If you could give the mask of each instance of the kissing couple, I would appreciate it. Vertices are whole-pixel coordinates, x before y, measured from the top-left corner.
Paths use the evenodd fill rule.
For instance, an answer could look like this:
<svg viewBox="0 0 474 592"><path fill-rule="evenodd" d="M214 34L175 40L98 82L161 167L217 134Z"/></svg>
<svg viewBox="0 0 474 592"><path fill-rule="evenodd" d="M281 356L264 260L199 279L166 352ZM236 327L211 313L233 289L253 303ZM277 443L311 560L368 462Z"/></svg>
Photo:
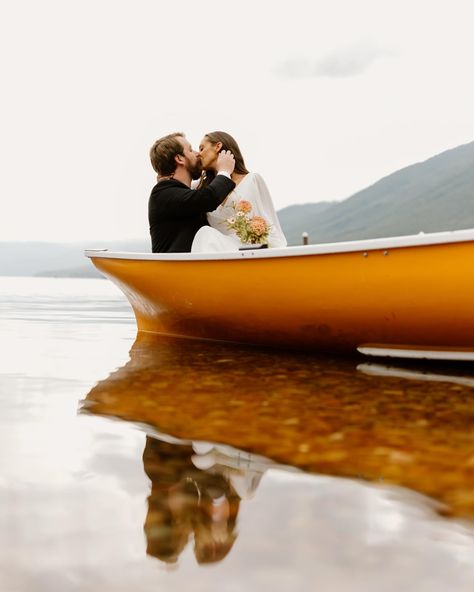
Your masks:
<svg viewBox="0 0 474 592"><path fill-rule="evenodd" d="M183 133L173 133L156 140L150 151L151 163L157 174L157 183L152 190L148 205L149 224L153 253L174 252L224 252L235 251L250 244L255 246L264 245L272 248L285 247L287 242L282 230L267 186L259 174L248 171L238 145L234 138L226 132L218 131L204 135L198 150L194 150Z"/></svg>

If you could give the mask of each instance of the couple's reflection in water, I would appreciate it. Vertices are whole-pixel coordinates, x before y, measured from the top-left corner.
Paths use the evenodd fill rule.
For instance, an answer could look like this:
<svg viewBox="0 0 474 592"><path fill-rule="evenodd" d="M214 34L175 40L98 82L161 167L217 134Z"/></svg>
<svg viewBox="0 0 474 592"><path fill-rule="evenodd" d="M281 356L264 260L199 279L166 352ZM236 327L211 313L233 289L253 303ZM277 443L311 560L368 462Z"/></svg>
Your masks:
<svg viewBox="0 0 474 592"><path fill-rule="evenodd" d="M147 553L168 564L174 564L188 544L193 544L195 557L199 564L218 562L229 553L237 537L237 518L241 501L252 496L263 474L262 469L248 467L257 460L255 456L236 451L231 455L225 453L219 448L207 443L179 444L167 442L147 435L143 459L144 469L151 482L151 492L148 498L148 509L144 526L147 543Z"/></svg>
<svg viewBox="0 0 474 592"><path fill-rule="evenodd" d="M236 521L240 503L240 499L227 478L222 473L199 470L193 463L195 452L191 446L170 444L147 436L143 457L144 469L151 481L151 491L148 501L148 510L144 526L147 542L147 553L167 563L175 563L190 540L194 539L194 552L198 563L216 562L224 558L231 548L236 538Z"/></svg>
<svg viewBox="0 0 474 592"><path fill-rule="evenodd" d="M326 357L309 354L255 349L250 347L176 339L139 333L130 353L130 361L99 383L87 395L83 408L90 413L119 418L146 426L147 436L143 460L145 471L152 482L145 525L148 553L170 564L175 562L188 544L193 544L198 563L218 562L228 555L238 535L238 515L242 500L252 497L265 470L270 466L341 477L360 478L379 484L403 486L441 502L444 514L474 518L474 374L470 367L456 365L370 364L363 360Z"/></svg>

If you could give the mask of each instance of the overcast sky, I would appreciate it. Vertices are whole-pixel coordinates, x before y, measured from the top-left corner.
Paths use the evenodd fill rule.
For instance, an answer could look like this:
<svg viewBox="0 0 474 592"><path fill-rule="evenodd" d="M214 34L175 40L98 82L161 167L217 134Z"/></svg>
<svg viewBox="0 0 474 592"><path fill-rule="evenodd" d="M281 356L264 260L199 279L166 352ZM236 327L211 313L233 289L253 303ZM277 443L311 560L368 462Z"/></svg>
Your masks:
<svg viewBox="0 0 474 592"><path fill-rule="evenodd" d="M0 7L1 92L0 97L1 199L0 240L70 240L148 237L147 200L156 179L147 155L153 140L172 131L184 131L195 147L207 131L226 130L238 140L250 169L261 173L269 186L278 210L291 204L342 199L398 169L474 139L474 3L470 0L303 0L279 1L255 0L191 2L187 0L2 0Z"/></svg>

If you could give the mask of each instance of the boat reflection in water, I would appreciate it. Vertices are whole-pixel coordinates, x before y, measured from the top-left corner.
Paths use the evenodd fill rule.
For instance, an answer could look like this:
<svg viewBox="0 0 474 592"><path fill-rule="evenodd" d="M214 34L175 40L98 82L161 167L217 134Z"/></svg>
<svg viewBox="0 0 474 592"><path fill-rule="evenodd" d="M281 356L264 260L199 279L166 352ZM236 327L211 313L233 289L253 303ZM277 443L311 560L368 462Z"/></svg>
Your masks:
<svg viewBox="0 0 474 592"><path fill-rule="evenodd" d="M328 475L364 479L380 487L403 486L437 500L433 506L441 514L474 519L474 377L471 369L457 365L420 367L412 364L406 368L361 364L361 359L342 359L255 349L251 347L169 338L148 334L139 334L130 352L130 361L88 392L83 408L89 413L110 416L141 424L148 433L143 458L145 471L152 483L145 526L148 554L173 564L192 537L198 563L218 561L227 555L235 542L237 517L242 499L252 497L264 472L270 467Z"/></svg>

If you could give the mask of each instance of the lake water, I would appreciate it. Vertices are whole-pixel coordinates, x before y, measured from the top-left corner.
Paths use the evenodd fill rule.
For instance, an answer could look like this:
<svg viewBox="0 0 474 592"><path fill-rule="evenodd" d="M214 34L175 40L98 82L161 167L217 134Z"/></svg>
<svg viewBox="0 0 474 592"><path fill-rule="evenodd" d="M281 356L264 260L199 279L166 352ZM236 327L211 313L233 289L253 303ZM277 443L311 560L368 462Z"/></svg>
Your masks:
<svg viewBox="0 0 474 592"><path fill-rule="evenodd" d="M474 372L470 366L389 363L282 352L146 335L137 336L132 312L118 289L104 280L0 278L0 588L1 592L136 591L307 591L472 591L474 583Z"/></svg>

